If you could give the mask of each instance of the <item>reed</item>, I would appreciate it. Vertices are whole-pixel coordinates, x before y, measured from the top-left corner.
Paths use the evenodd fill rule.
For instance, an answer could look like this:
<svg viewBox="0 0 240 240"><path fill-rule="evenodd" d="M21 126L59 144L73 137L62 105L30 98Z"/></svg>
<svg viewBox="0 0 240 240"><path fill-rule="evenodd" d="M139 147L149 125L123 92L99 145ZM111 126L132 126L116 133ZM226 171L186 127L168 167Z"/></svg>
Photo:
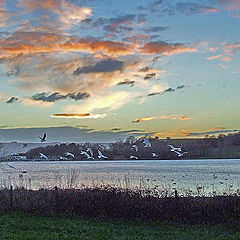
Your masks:
<svg viewBox="0 0 240 240"><path fill-rule="evenodd" d="M221 223L232 222L237 223L240 219L240 198L239 193L221 196L205 197L207 196L179 196L176 190L171 195L166 197L165 193L159 194L150 190L140 190L120 189L106 185L101 187L84 188L78 189L73 188L65 189L61 189L57 188L49 189L29 190L24 188L7 189L7 188L0 190L0 211L3 212L11 211L42 215L80 216L109 219L120 219L162 221L178 221L192 223Z"/></svg>

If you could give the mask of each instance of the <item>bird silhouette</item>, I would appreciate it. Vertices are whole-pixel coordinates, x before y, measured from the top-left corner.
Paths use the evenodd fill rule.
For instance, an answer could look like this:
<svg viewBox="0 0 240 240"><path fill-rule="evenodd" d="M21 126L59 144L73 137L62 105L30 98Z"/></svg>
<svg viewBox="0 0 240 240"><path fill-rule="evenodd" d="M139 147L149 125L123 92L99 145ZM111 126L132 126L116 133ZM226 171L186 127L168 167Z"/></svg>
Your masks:
<svg viewBox="0 0 240 240"><path fill-rule="evenodd" d="M103 155L101 151L99 149L98 151L98 155L99 153L98 158L101 158L108 159L108 157Z"/></svg>
<svg viewBox="0 0 240 240"><path fill-rule="evenodd" d="M38 153L40 154L40 158L44 158L44 159L48 160L48 157L42 153Z"/></svg>
<svg viewBox="0 0 240 240"><path fill-rule="evenodd" d="M38 136L40 137L39 138L41 142L45 142L46 140L46 133L44 133L43 137Z"/></svg>
<svg viewBox="0 0 240 240"><path fill-rule="evenodd" d="M21 146L21 148L27 147L27 143L23 143Z"/></svg>
<svg viewBox="0 0 240 240"><path fill-rule="evenodd" d="M148 139L143 139L143 143L145 146L143 147L151 147L151 144Z"/></svg>
<svg viewBox="0 0 240 240"><path fill-rule="evenodd" d="M158 155L157 154L153 152L152 155L152 157L158 157Z"/></svg>
<svg viewBox="0 0 240 240"><path fill-rule="evenodd" d="M176 153L177 153L178 157L182 157L183 155L189 153L187 152L183 152L181 153L177 151L172 151Z"/></svg>
<svg viewBox="0 0 240 240"><path fill-rule="evenodd" d="M90 153L91 157L95 156L93 154L93 150L92 149L88 147L86 151Z"/></svg>
<svg viewBox="0 0 240 240"><path fill-rule="evenodd" d="M90 156L87 152L83 151L81 151L80 154L84 155L88 158L86 159L94 159L94 158Z"/></svg>
<svg viewBox="0 0 240 240"><path fill-rule="evenodd" d="M177 151L180 152L183 150L179 147L180 148L176 147L172 146L174 145L168 145L171 149L172 153L173 152Z"/></svg>
<svg viewBox="0 0 240 240"><path fill-rule="evenodd" d="M133 145L132 148L134 148L137 153L138 150L138 146L137 145Z"/></svg>
<svg viewBox="0 0 240 240"><path fill-rule="evenodd" d="M74 154L67 152L64 154L67 158L69 156L73 158L75 158Z"/></svg>

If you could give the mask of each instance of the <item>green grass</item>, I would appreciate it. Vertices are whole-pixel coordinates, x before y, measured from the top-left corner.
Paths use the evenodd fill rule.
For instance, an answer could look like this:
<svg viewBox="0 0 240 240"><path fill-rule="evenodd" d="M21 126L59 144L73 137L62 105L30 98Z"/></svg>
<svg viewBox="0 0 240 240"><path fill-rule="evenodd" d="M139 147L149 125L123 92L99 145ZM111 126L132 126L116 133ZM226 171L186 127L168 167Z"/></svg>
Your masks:
<svg viewBox="0 0 240 240"><path fill-rule="evenodd" d="M89 239L104 240L124 239L134 240L136 239L143 240L147 239L152 240L157 239L166 240L164 239L173 240L204 240L202 239L211 240L215 239L218 240L236 240L240 239L240 225L217 225L213 226L203 225L191 225L164 223L143 223L114 220L108 221L87 219L77 219L61 217L45 217L33 216L25 214L0 214L0 239L3 240L54 240L68 239L75 240Z"/></svg>

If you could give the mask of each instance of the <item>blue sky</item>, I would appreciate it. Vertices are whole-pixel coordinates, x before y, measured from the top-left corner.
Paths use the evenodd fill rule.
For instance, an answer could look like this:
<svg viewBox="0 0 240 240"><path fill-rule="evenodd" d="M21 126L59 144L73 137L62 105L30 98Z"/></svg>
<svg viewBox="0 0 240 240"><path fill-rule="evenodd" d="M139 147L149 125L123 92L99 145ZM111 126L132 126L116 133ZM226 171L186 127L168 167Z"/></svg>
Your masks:
<svg viewBox="0 0 240 240"><path fill-rule="evenodd" d="M157 0L142 1L84 0L16 0L8 1L0 0L0 84L0 141L23 140L24 135L28 141L37 141L37 132L49 132L48 141L76 141L72 136L72 128L78 133L80 141L111 141L131 135L138 136L148 135L163 138L169 136L173 138L201 137L207 134L213 135L231 133L239 129L238 94L240 87L239 74L240 32L238 31L240 19L240 2L236 0L171 1ZM59 134L51 136L53 130ZM27 127L26 136L22 133Z"/></svg>

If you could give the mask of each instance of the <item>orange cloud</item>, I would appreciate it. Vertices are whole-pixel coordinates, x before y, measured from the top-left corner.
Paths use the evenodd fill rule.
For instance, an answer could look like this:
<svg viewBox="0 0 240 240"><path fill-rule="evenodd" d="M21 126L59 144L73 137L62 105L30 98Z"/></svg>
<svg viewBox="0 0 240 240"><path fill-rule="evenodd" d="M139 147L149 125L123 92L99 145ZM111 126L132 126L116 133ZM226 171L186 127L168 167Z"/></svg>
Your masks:
<svg viewBox="0 0 240 240"><path fill-rule="evenodd" d="M163 115L158 117L161 119L169 119L174 120L178 119L179 115L177 114L173 114L171 115Z"/></svg>
<svg viewBox="0 0 240 240"><path fill-rule="evenodd" d="M141 118L131 121L134 123L138 123L142 121L149 121L156 118L157 117L148 117L146 118Z"/></svg>
<svg viewBox="0 0 240 240"><path fill-rule="evenodd" d="M215 47L209 47L209 51L212 52L217 52L215 51L219 48Z"/></svg>
<svg viewBox="0 0 240 240"><path fill-rule="evenodd" d="M157 54L168 55L168 56L181 53L190 52L197 52L197 50L198 49L185 46L184 44L178 43L173 44L164 42L150 42L146 44L139 50L143 53L150 54Z"/></svg>
<svg viewBox="0 0 240 240"><path fill-rule="evenodd" d="M87 52L93 54L106 55L104 56L113 57L126 55L134 53L134 46L131 44L127 44L122 42L108 41L102 41L86 39L80 39L76 41L69 40L68 38L55 34L51 33L31 32L16 32L11 36L5 39L0 39L0 50L2 57L8 57L14 55L22 55L53 52L72 52L70 51L79 52Z"/></svg>
<svg viewBox="0 0 240 240"><path fill-rule="evenodd" d="M34 32L16 32L11 36L5 39L0 40L0 51L6 56L17 55L21 54L24 55L37 53L54 52L59 50L59 41L63 40L62 39L59 35L46 33Z"/></svg>
<svg viewBox="0 0 240 240"><path fill-rule="evenodd" d="M19 6L20 6L26 9L33 10L38 9L36 8L41 8L49 10L56 9L58 8L59 2L60 1L54 0L39 0L35 1L31 0L19 0Z"/></svg>
<svg viewBox="0 0 240 240"><path fill-rule="evenodd" d="M63 51L76 51L89 52L93 54L99 53L102 54L109 56L120 56L124 55L133 54L134 52L134 48L135 48L133 44L127 44L122 42L108 41L102 41L86 39L82 39L78 41L71 41L71 40L63 44L60 44L59 48Z"/></svg>
<svg viewBox="0 0 240 240"><path fill-rule="evenodd" d="M222 54L218 54L220 55L211 56L206 58L208 60L213 60L218 58L222 56Z"/></svg>
<svg viewBox="0 0 240 240"><path fill-rule="evenodd" d="M179 120L190 120L191 118L190 117L182 116L177 119Z"/></svg>
<svg viewBox="0 0 240 240"><path fill-rule="evenodd" d="M163 115L158 118L162 119L169 119L171 117L168 115Z"/></svg>
<svg viewBox="0 0 240 240"><path fill-rule="evenodd" d="M151 42L146 44L141 48L136 44L117 41L107 41L95 40L88 38L71 38L58 34L54 33L42 32L15 32L10 36L4 39L0 39L0 57L9 57L17 55L23 55L43 53L60 52L85 52L90 53L98 57L111 57L124 56L134 54L137 52L143 53L154 54L170 55L177 54L185 52L196 52L198 49L188 47L181 44L155 43Z"/></svg>
<svg viewBox="0 0 240 240"><path fill-rule="evenodd" d="M204 8L203 11L203 13L215 13L220 11L216 8Z"/></svg>
<svg viewBox="0 0 240 240"><path fill-rule="evenodd" d="M235 53L235 52L239 50L240 46L240 43L238 42L235 43L227 44L224 46L224 50L225 54L227 54L231 55Z"/></svg>
<svg viewBox="0 0 240 240"><path fill-rule="evenodd" d="M58 118L76 118L80 119L87 118L92 118L94 119L103 118L107 115L105 114L92 114L88 113L80 114L74 114L63 113L59 114L52 114L51 117Z"/></svg>
<svg viewBox="0 0 240 240"><path fill-rule="evenodd" d="M234 43L236 44L227 44L226 47L231 49L234 48L239 48L240 46L240 44L238 43Z"/></svg>
<svg viewBox="0 0 240 240"><path fill-rule="evenodd" d="M131 122L136 123L143 121L147 121L158 118L159 119L164 119L179 120L188 120L192 119L190 117L182 116L181 116L177 114L174 114L170 115L164 115L156 117L152 117L142 118L137 119Z"/></svg>
<svg viewBox="0 0 240 240"><path fill-rule="evenodd" d="M191 130L192 129L183 129L179 130L172 131L160 132L155 132L154 131L153 136L162 137L160 138L169 137L178 137L189 136L189 134Z"/></svg>
<svg viewBox="0 0 240 240"><path fill-rule="evenodd" d="M225 9L229 11L236 10L240 10L240 4L239 0L217 0L217 3L218 1L220 5Z"/></svg>
<svg viewBox="0 0 240 240"><path fill-rule="evenodd" d="M232 60L233 59L229 56L226 56L222 58L222 60L227 62Z"/></svg>
<svg viewBox="0 0 240 240"><path fill-rule="evenodd" d="M174 114L172 115L163 115L158 118L163 119L179 120L189 120L192 118L185 116L179 116L178 114Z"/></svg>
<svg viewBox="0 0 240 240"><path fill-rule="evenodd" d="M222 127L217 127L213 128L206 131L211 131L224 130L226 128Z"/></svg>

